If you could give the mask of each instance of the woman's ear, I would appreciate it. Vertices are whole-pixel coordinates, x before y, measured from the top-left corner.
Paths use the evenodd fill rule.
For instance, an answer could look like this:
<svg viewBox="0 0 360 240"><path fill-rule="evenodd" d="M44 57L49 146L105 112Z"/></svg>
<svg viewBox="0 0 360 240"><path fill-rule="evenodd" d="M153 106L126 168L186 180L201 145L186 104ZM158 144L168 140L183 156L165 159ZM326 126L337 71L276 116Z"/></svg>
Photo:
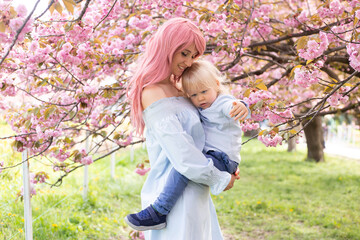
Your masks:
<svg viewBox="0 0 360 240"><path fill-rule="evenodd" d="M220 82L217 78L216 80L217 86L220 86Z"/></svg>

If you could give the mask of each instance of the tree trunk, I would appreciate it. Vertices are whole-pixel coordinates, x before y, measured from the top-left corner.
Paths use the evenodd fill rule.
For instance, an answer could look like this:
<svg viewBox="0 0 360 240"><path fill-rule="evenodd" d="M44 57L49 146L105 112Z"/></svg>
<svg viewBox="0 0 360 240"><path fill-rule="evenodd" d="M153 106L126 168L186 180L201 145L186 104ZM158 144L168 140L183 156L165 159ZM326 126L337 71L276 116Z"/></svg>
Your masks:
<svg viewBox="0 0 360 240"><path fill-rule="evenodd" d="M308 160L317 161L315 162L320 162L324 161L324 151L323 153L324 145L324 139L322 125L322 117L315 117L304 129L307 145L308 152L307 157ZM304 125L309 121L307 120L303 122Z"/></svg>
<svg viewBox="0 0 360 240"><path fill-rule="evenodd" d="M296 151L296 139L294 138L290 138L290 140L289 138L287 142L288 146L287 151L290 152Z"/></svg>

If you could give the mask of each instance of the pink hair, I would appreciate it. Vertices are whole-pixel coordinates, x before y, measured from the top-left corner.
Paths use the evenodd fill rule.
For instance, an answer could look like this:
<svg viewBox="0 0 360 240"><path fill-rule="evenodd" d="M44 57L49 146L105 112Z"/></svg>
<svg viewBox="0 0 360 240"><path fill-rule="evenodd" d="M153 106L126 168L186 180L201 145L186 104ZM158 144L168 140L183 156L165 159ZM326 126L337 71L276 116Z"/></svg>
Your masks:
<svg viewBox="0 0 360 240"><path fill-rule="evenodd" d="M142 134L145 126L142 116L142 110L141 96L143 88L147 86L164 80L171 75L171 65L174 54L178 51L182 51L187 47L194 43L199 55L202 55L205 50L206 42L201 32L196 25L189 20L184 18L172 18L164 23L150 39L147 44L145 52L143 54L138 60L135 73L130 80L128 95L131 105L131 119L133 126L135 126L137 133Z"/></svg>

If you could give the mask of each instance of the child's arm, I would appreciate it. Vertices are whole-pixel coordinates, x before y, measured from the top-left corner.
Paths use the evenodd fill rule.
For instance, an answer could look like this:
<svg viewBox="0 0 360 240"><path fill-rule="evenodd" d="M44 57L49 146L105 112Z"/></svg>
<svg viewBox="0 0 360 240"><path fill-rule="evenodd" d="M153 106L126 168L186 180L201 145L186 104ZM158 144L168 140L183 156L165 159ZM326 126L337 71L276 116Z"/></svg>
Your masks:
<svg viewBox="0 0 360 240"><path fill-rule="evenodd" d="M233 106L229 114L230 116L231 117L235 119L233 120L238 120L242 121L249 117L250 113L250 111L246 103L242 101L234 101L233 104Z"/></svg>

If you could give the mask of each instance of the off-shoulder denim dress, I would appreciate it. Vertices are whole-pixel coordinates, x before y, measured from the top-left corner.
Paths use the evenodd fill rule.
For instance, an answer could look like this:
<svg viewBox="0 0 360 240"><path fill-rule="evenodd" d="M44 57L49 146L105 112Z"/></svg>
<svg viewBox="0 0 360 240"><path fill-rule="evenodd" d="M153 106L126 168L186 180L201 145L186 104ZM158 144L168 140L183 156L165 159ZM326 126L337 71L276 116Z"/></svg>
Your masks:
<svg viewBox="0 0 360 240"><path fill-rule="evenodd" d="M155 102L143 111L143 117L146 127L145 132L146 142L151 168L141 192L142 205L143 209L153 203L162 190L166 182L169 172L173 168L191 180L183 193L167 217L167 227L161 230L153 230L145 232L145 240L223 240L215 209L210 196L210 189L213 194L219 194L228 184L231 177L229 173L220 171L214 167L213 162L208 160L202 153L205 143L205 137L203 128L201 124L198 111L186 98L180 97L170 97L161 99Z"/></svg>

